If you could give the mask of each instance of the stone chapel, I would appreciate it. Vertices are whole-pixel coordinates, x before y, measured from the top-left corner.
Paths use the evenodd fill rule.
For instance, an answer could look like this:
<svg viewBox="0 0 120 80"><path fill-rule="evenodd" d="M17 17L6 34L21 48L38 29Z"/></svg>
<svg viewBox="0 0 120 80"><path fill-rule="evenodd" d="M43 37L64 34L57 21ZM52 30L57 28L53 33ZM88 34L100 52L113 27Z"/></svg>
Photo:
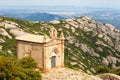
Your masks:
<svg viewBox="0 0 120 80"><path fill-rule="evenodd" d="M17 58L20 59L24 58L22 57L30 56L36 61L38 65L37 66L41 71L45 73L48 72L53 69L64 67L64 35L61 31L60 37L57 36L57 30L53 27L51 27L49 36L45 35L47 34L43 35L36 35L30 34L22 36L16 37L17 54Z"/></svg>

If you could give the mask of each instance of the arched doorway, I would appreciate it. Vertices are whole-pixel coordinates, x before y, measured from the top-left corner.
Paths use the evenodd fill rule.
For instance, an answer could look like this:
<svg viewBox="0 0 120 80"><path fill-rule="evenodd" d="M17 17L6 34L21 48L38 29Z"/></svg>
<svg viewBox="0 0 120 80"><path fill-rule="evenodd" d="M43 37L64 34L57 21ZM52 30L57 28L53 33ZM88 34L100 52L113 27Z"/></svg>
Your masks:
<svg viewBox="0 0 120 80"><path fill-rule="evenodd" d="M54 68L56 65L56 56L52 56L51 59L51 68Z"/></svg>

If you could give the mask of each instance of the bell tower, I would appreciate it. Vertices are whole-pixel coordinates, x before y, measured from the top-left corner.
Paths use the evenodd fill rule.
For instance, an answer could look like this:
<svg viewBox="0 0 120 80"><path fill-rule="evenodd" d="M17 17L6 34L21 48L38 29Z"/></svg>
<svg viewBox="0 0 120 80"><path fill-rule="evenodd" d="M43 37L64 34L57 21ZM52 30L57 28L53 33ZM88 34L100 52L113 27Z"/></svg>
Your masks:
<svg viewBox="0 0 120 80"><path fill-rule="evenodd" d="M51 27L50 32L50 38L52 39L57 38L57 30L53 27Z"/></svg>

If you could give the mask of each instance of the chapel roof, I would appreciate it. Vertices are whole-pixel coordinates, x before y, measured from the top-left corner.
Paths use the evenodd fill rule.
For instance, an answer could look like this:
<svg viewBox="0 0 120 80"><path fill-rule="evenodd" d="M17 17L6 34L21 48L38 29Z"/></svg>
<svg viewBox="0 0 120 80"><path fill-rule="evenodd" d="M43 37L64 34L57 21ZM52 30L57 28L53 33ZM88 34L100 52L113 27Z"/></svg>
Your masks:
<svg viewBox="0 0 120 80"><path fill-rule="evenodd" d="M17 37L16 36L16 40L26 41L30 42L43 43L44 43L44 36L43 35L39 35L28 34L26 35L21 36ZM47 36L46 40L45 41L45 42L49 42L51 39Z"/></svg>

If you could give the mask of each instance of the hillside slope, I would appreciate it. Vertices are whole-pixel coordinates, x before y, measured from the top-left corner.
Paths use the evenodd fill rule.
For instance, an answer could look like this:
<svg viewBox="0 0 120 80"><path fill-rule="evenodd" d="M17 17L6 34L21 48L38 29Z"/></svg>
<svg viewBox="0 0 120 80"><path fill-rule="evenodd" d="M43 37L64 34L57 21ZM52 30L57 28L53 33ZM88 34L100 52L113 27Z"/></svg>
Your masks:
<svg viewBox="0 0 120 80"><path fill-rule="evenodd" d="M10 18L0 17L0 52L1 54L6 56L10 55L14 56L16 55L15 38L17 36L19 36L31 33L33 34L37 34L41 35L45 34L49 35L49 26L54 26L58 31L58 36L59 34L62 30L65 36L65 65L76 70L82 70L90 74L93 73L95 73L95 68L100 65L106 65L112 68L114 68L120 66L120 30L115 29L115 27L109 24L103 24L92 19L86 16L83 16L85 17L67 19L63 20L58 20L47 22L38 22L24 21Z"/></svg>

